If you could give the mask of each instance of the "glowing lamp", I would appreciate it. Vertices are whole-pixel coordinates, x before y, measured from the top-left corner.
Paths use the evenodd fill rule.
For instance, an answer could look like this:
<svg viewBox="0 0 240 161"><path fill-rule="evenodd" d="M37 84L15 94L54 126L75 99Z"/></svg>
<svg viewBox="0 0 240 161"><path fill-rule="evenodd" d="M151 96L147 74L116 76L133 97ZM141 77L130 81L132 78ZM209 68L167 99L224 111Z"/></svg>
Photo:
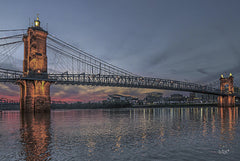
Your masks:
<svg viewBox="0 0 240 161"><path fill-rule="evenodd" d="M39 21L35 21L35 27L39 27L40 26L39 23L40 25Z"/></svg>
<svg viewBox="0 0 240 161"><path fill-rule="evenodd" d="M40 23L38 15L37 16L37 20L34 21L35 27L40 27Z"/></svg>
<svg viewBox="0 0 240 161"><path fill-rule="evenodd" d="M41 73L41 70L37 70L37 73Z"/></svg>

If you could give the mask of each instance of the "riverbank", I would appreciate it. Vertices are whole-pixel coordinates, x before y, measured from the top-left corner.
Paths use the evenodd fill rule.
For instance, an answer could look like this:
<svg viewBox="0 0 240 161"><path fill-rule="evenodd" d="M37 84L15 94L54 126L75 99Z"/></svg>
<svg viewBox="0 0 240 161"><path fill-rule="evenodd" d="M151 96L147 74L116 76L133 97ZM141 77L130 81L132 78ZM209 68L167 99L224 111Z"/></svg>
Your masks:
<svg viewBox="0 0 240 161"><path fill-rule="evenodd" d="M51 104L51 109L102 109L119 108L130 108L133 106L129 103L122 102L118 103L82 103L64 104ZM1 105L0 106L0 111L3 110L20 110L20 105L18 104L3 104Z"/></svg>
<svg viewBox="0 0 240 161"><path fill-rule="evenodd" d="M135 105L132 107L137 108L157 108L172 107L216 107L219 105L216 103L200 104L183 104L179 103L181 104L162 104L146 105Z"/></svg>
<svg viewBox="0 0 240 161"><path fill-rule="evenodd" d="M189 107L189 108L196 107L218 107L218 105L217 103L199 104L164 104L146 105L132 105L128 103L74 103L72 104L51 104L51 109L55 110L56 109L105 109L124 108L168 108ZM0 111L11 110L18 110L20 109L20 105L18 104L9 104L7 105L1 105L0 107ZM240 104L236 104L236 106L237 108Z"/></svg>
<svg viewBox="0 0 240 161"><path fill-rule="evenodd" d="M105 109L124 108L167 108L172 107L170 108L187 107L217 107L218 105L217 103L205 104L164 104L146 105L132 105L128 103L75 103L73 104L51 104L51 109L55 110L56 109ZM0 111L7 110L18 110L20 109L20 105L18 104L13 104L15 105L10 104L8 105L1 105L0 107ZM238 106L239 104L235 105Z"/></svg>
<svg viewBox="0 0 240 161"><path fill-rule="evenodd" d="M51 109L101 109L118 108L128 108L133 106L129 103L121 102L114 102L112 103L81 103L65 104L53 104L51 105Z"/></svg>
<svg viewBox="0 0 240 161"><path fill-rule="evenodd" d="M0 105L0 111L7 110L20 110L20 105L18 104L3 104L5 105Z"/></svg>

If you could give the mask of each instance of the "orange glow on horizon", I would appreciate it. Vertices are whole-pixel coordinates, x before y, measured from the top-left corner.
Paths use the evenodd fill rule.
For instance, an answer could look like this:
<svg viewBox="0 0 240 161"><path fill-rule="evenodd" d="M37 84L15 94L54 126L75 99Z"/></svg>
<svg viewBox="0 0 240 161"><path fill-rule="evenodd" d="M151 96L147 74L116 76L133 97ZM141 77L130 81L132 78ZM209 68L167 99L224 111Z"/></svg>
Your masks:
<svg viewBox="0 0 240 161"><path fill-rule="evenodd" d="M20 97L18 96L12 96L4 95L0 95L0 99L6 99L16 101L18 102Z"/></svg>

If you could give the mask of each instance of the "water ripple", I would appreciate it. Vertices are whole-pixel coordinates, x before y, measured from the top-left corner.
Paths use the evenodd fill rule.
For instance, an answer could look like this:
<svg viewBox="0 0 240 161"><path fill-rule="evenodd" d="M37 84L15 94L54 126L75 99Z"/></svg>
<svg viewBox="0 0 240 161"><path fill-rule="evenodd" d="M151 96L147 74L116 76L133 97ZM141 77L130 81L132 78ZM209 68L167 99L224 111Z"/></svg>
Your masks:
<svg viewBox="0 0 240 161"><path fill-rule="evenodd" d="M171 160L240 160L239 153L240 147L239 143L240 141L239 112L239 108L228 108L224 109L218 108L168 108L160 109L133 109L77 110L72 110L52 111L50 115L21 115L17 112L5 111L0 117L0 160L55 160L59 161L64 160L125 160Z"/></svg>

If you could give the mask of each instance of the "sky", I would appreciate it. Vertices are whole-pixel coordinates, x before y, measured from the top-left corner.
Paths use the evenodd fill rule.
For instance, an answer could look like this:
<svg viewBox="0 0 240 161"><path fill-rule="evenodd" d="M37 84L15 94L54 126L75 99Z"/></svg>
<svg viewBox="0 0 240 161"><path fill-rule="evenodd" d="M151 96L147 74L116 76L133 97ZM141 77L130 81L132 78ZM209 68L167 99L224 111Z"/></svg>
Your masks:
<svg viewBox="0 0 240 161"><path fill-rule="evenodd" d="M138 75L153 77L186 81L193 82L217 82L221 73L232 73L237 78L240 72L240 48L239 44L240 40L240 1L236 0L100 0L43 0L39 1L31 0L0 0L0 29L14 29L27 28L29 25L29 17L31 22L35 19L38 12L42 27L48 26L48 32L67 42L95 56ZM51 95L53 99L88 101L105 99L108 94L113 94L115 93L143 97L144 93L153 92L163 92L168 95L169 91L156 90L102 87L76 86L58 86L51 89ZM19 97L19 90L16 85L0 84L0 96L10 96L15 98Z"/></svg>

